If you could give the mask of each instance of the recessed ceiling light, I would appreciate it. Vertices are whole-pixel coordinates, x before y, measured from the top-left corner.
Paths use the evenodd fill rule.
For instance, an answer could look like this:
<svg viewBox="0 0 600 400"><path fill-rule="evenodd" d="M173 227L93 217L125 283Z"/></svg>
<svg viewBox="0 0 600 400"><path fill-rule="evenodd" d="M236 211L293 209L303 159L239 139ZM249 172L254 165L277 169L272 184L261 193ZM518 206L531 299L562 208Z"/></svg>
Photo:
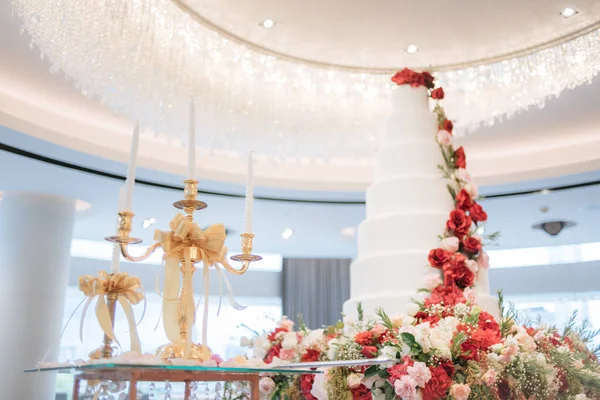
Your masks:
<svg viewBox="0 0 600 400"><path fill-rule="evenodd" d="M540 194L544 195L548 195L550 192L550 190L548 189L544 189L540 191Z"/></svg>
<svg viewBox="0 0 600 400"><path fill-rule="evenodd" d="M563 9L560 13L564 18L569 18L579 13L579 11L574 7L570 6Z"/></svg>
<svg viewBox="0 0 600 400"><path fill-rule="evenodd" d="M152 225L156 223L156 219L153 217L146 219L142 221L142 225L144 228L148 228Z"/></svg>
<svg viewBox="0 0 600 400"><path fill-rule="evenodd" d="M352 226L347 226L349 227L346 227L341 230L341 234L342 236L347 238L351 238L355 236L357 231L356 227Z"/></svg>
<svg viewBox="0 0 600 400"><path fill-rule="evenodd" d="M276 21L272 19L266 19L260 24L263 28L268 29L270 29L274 27L276 25Z"/></svg>
<svg viewBox="0 0 600 400"><path fill-rule="evenodd" d="M283 231L282 236L285 240L290 239L293 235L294 233L292 229L288 228L287 228Z"/></svg>
<svg viewBox="0 0 600 400"><path fill-rule="evenodd" d="M419 51L419 47L417 45L411 44L405 50L407 53L412 54L413 54Z"/></svg>

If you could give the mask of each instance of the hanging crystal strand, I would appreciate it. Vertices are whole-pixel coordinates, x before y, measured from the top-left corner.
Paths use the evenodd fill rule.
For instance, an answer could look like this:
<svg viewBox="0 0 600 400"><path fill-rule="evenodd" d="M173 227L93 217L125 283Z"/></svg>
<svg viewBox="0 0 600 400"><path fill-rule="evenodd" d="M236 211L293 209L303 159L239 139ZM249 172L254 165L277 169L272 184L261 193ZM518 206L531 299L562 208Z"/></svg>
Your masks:
<svg viewBox="0 0 600 400"><path fill-rule="evenodd" d="M217 382L216 381L214 391L215 389L215 400L222 400L221 389L222 391L223 386L221 382Z"/></svg>
<svg viewBox="0 0 600 400"><path fill-rule="evenodd" d="M190 395L189 400L197 400L197 395L198 383L196 382L190 382L189 386L190 388Z"/></svg>
<svg viewBox="0 0 600 400"><path fill-rule="evenodd" d="M172 385L169 381L165 381L165 393L164 400L171 400L172 398L171 393L172 389Z"/></svg>
<svg viewBox="0 0 600 400"><path fill-rule="evenodd" d="M149 400L153 400L156 399L155 393L155 389L156 387L154 382L151 382L149 385L149 391L148 396Z"/></svg>
<svg viewBox="0 0 600 400"><path fill-rule="evenodd" d="M209 400L210 398L210 389L209 382L205 382L205 387L204 394L205 392L204 400Z"/></svg>

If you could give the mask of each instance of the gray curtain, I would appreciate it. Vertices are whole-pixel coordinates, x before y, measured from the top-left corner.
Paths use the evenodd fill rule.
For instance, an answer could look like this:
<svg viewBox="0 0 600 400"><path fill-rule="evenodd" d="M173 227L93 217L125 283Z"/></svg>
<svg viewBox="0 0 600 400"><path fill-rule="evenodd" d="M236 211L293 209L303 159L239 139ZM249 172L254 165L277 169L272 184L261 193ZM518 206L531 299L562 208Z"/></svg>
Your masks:
<svg viewBox="0 0 600 400"><path fill-rule="evenodd" d="M342 305L350 297L350 259L314 259L286 258L283 262L282 276L283 280L283 313L295 321L300 313L304 322L308 328L315 329L334 324L341 318Z"/></svg>

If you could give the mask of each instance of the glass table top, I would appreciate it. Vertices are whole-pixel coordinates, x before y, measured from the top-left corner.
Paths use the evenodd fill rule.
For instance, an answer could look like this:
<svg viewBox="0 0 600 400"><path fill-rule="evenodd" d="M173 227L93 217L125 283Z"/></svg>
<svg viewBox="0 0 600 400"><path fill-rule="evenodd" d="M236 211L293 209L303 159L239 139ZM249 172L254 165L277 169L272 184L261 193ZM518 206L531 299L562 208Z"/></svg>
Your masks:
<svg viewBox="0 0 600 400"><path fill-rule="evenodd" d="M253 373L302 374L319 374L323 371L312 370L308 367L302 368L297 367L293 368L287 367L283 368L275 367L271 368L265 367L256 368L250 367L218 367L194 365L166 365L132 364L98 363L96 364L72 365L64 365L52 367L47 367L27 369L23 372L42 372L53 371L61 373L74 374L88 372L101 371L105 372L110 371L126 372L136 370L184 371L191 372L234 373L244 374Z"/></svg>

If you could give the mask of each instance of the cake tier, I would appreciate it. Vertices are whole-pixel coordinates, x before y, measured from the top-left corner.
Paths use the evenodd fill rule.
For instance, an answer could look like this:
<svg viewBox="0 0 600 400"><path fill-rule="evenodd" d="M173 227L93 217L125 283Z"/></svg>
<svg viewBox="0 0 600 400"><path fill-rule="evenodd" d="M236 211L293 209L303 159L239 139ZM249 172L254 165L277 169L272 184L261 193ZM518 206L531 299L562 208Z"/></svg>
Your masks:
<svg viewBox="0 0 600 400"><path fill-rule="evenodd" d="M435 136L438 130L437 119L436 115L427 110L409 111L400 110L393 113L388 119L386 125L386 129L384 139L384 143L391 144L404 140L429 140L435 143Z"/></svg>
<svg viewBox="0 0 600 400"><path fill-rule="evenodd" d="M364 221L358 226L358 254L359 258L376 255L383 253L396 252L403 249L410 250L422 250L426 251L438 247L439 243L438 235L442 234L448 217L448 212L429 213L414 211L406 213L401 213L375 218L371 218ZM417 269L421 264L412 267Z"/></svg>
<svg viewBox="0 0 600 400"><path fill-rule="evenodd" d="M352 278L350 292L352 298L373 296L382 292L396 293L400 292L415 293L417 289L423 287L424 278L427 274L437 271L427 265L428 250L408 251L397 251L359 258L352 263L350 269Z"/></svg>
<svg viewBox="0 0 600 400"><path fill-rule="evenodd" d="M428 176L426 177L401 177L374 184L366 191L366 213L367 219L382 217L386 215L402 213L407 214L414 212L421 214L444 214L446 218L453 207L453 202L446 186L446 181L438 176ZM440 225L435 227L434 239L443 232L445 221ZM413 228L420 229L420 225L414 225Z"/></svg>
<svg viewBox="0 0 600 400"><path fill-rule="evenodd" d="M427 94L427 88L422 86L418 87L412 87L409 85L402 85L398 86L394 85L391 96L392 102L392 110L415 111L420 111L425 110L429 111L429 98Z"/></svg>
<svg viewBox="0 0 600 400"><path fill-rule="evenodd" d="M428 135L423 135L423 139L404 139L393 144L382 147L375 157L374 174L374 183L391 180L389 179L406 176L417 177L426 176L439 178L441 177L438 165L443 164L443 159L440 148L435 141L433 134L430 131Z"/></svg>

